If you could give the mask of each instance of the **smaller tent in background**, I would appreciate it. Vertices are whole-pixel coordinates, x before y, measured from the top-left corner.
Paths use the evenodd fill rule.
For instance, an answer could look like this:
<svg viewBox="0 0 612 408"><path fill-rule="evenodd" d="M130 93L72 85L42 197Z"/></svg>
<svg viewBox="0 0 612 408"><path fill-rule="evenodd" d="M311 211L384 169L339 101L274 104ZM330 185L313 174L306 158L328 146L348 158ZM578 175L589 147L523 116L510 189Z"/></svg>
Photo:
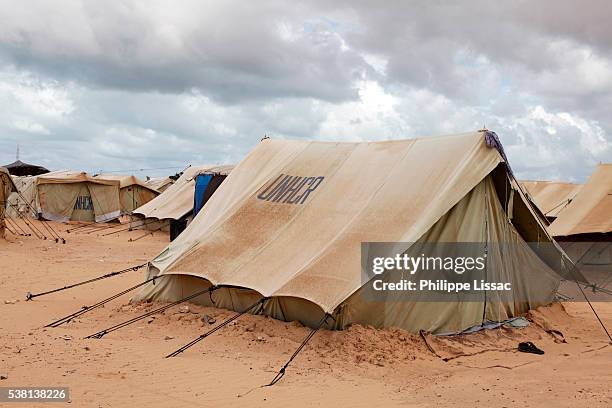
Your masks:
<svg viewBox="0 0 612 408"><path fill-rule="evenodd" d="M158 177L156 178L149 178L144 182L146 186L153 189L158 191L160 193L164 191L174 183L174 180L169 177Z"/></svg>
<svg viewBox="0 0 612 408"><path fill-rule="evenodd" d="M226 165L218 166L210 165L188 167L174 184L169 187L160 195L143 206L135 210L133 214L137 215L144 219L143 227L154 230L170 226L171 241L184 229L193 216L195 201L195 189L197 176L203 174L216 175L216 182L211 182L212 176L204 187L204 178L200 183L200 191L210 197L218 185L217 181L226 177L234 166ZM205 202L203 198L200 203L202 206ZM210 188L207 187L210 182Z"/></svg>
<svg viewBox="0 0 612 408"><path fill-rule="evenodd" d="M568 254L593 282L599 283L605 281L612 271L612 164L600 164L572 201L550 226L549 231L561 244Z"/></svg>
<svg viewBox="0 0 612 408"><path fill-rule="evenodd" d="M8 199L6 216L12 218L21 218L25 216L36 219L41 217L41 212L37 182L39 176L12 176L13 181L18 191L12 193ZM50 171L44 175L47 178L56 176L61 177L65 175L68 170Z"/></svg>
<svg viewBox="0 0 612 408"><path fill-rule="evenodd" d="M4 219L5 215L5 210L9 196L12 192L16 191L16 187L7 169L3 167L0 167L0 239L4 238L5 223Z"/></svg>
<svg viewBox="0 0 612 408"><path fill-rule="evenodd" d="M95 176L96 179L113 180L119 181L120 185L120 193L121 214L131 214L133 210L134 210L149 202L160 194L157 190L150 187L142 180L132 175L123 175L101 174Z"/></svg>
<svg viewBox="0 0 612 408"><path fill-rule="evenodd" d="M25 163L17 159L16 161L5 166L9 173L14 176L34 176L42 174L49 173L49 170L41 166Z"/></svg>
<svg viewBox="0 0 612 408"><path fill-rule="evenodd" d="M585 238L602 239L612 233L612 164L600 164L587 182L568 206L550 226L551 234L561 240L571 240L575 238Z"/></svg>
<svg viewBox="0 0 612 408"><path fill-rule="evenodd" d="M40 214L44 219L63 222L72 221L88 221L103 222L112 220L120 216L121 209L120 198L120 181L93 177L84 172L66 171L61 171L38 176L36 183Z"/></svg>
<svg viewBox="0 0 612 408"><path fill-rule="evenodd" d="M582 185L573 183L550 181L521 181L520 183L527 191L529 197L536 205L549 222L553 222L558 216L569 204L579 191Z"/></svg>

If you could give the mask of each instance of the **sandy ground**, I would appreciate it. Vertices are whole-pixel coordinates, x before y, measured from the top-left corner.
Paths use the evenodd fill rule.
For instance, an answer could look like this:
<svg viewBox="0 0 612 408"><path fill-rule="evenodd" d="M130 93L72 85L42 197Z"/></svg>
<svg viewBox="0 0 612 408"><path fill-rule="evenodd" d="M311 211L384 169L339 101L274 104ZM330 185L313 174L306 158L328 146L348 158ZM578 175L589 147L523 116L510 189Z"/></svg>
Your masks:
<svg viewBox="0 0 612 408"><path fill-rule="evenodd" d="M131 243L127 240L143 233L128 231L104 237L94 234L63 233L68 242L64 245L29 237L8 236L8 241L0 241L0 375L9 377L0 381L0 386L69 386L72 402L54 404L80 407L167 406L264 406L268 407L309 406L368 407L372 406L459 407L487 406L504 407L603 407L612 405L612 349L586 303L558 304L529 313L532 323L527 329L500 329L449 338L427 336L427 341L439 357L431 353L420 336L397 330L377 330L356 325L343 332L320 331L290 366L285 377L274 387L260 387L271 379L309 332L307 328L258 316L244 316L177 357L165 360L164 356L213 326L200 320L204 312L220 322L233 314L228 311L197 306L175 307L152 319L144 320L96 340L82 337L153 308L149 304L129 305L125 296L60 328L43 329L44 324L142 281L141 271L24 302L26 291L38 292L147 261L167 245L167 234L158 233ZM542 356L516 352L517 343L526 340L532 341L547 353ZM612 303L599 302L594 305L607 326L612 328ZM55 224L56 229L66 230L66 225Z"/></svg>

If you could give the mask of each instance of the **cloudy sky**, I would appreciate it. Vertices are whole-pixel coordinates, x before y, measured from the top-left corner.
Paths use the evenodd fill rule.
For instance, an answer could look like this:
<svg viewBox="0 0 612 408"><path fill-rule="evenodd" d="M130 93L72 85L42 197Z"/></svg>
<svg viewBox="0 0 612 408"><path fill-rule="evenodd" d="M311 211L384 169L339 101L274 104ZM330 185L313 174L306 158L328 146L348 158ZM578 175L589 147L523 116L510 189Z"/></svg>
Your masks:
<svg viewBox="0 0 612 408"><path fill-rule="evenodd" d="M23 160L56 169L73 168L91 172L148 169L134 173L140 176L169 174L191 164L238 162L266 134L272 137L348 141L396 139L470 131L486 126L499 134L515 171L520 178L584 181L598 162L612 162L612 5L607 1L439 1L315 1L306 3L271 1L72 1L0 1L0 165L14 161L17 143Z"/></svg>

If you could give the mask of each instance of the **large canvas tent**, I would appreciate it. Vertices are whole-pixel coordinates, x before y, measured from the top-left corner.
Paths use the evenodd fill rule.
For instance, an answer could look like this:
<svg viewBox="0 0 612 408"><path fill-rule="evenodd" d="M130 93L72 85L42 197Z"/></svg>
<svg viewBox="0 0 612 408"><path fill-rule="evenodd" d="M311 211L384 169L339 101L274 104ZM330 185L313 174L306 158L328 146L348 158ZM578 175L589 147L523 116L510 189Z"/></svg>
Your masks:
<svg viewBox="0 0 612 408"><path fill-rule="evenodd" d="M612 271L612 164L599 164L587 182L568 206L550 226L548 231L560 241L568 253L579 265L606 266Z"/></svg>
<svg viewBox="0 0 612 408"><path fill-rule="evenodd" d="M569 204L579 191L582 185L574 183L550 181L521 181L521 185L526 189L529 197L538 207L542 213L550 222L554 221L559 215Z"/></svg>
<svg viewBox="0 0 612 408"><path fill-rule="evenodd" d="M132 175L99 174L95 176L96 179L113 180L119 181L120 185L120 193L121 214L131 214L136 209L152 200L160 194L158 191L150 187L143 181Z"/></svg>
<svg viewBox="0 0 612 408"><path fill-rule="evenodd" d="M211 296L199 296L196 302L241 311L261 297L268 298L261 312L286 321L297 320L314 327L326 312L335 318L327 327L343 328L352 323L370 324L376 327L398 327L413 331L457 332L487 320L500 321L552 300L561 278L558 273L568 273L573 265L547 235L544 224L536 217L522 190L506 166L501 145L493 132L479 132L450 136L370 143L334 143L265 139L236 167L186 230L150 263L149 276L159 275L154 284L148 284L133 300L174 301L211 285L222 286ZM484 239L488 243L512 243L512 251L492 251L487 261L494 278L513 280L522 299L503 303L487 296L472 302L367 301L362 292L365 286L361 274L361 242L480 242ZM528 241L547 242L556 250L545 255L534 252ZM545 291L534 301L535 287Z"/></svg>
<svg viewBox="0 0 612 408"><path fill-rule="evenodd" d="M5 221L4 219L5 215L5 210L7 207L7 203L9 195L16 190L16 186L15 186L11 177L7 169L3 167L0 167L0 239L4 239Z"/></svg>
<svg viewBox="0 0 612 408"><path fill-rule="evenodd" d="M121 208L119 195L120 181L93 177L84 172L64 171L54 172L54 173L37 176L36 182L40 214L44 219L64 222L71 221L86 221L105 222L119 217Z"/></svg>

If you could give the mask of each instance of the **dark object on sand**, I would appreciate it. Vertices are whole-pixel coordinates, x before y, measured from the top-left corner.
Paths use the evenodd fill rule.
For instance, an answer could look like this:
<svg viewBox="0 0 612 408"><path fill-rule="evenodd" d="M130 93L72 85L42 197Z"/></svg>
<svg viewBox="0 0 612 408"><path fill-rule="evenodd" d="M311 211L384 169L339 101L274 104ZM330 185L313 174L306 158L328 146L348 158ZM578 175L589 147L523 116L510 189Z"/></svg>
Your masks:
<svg viewBox="0 0 612 408"><path fill-rule="evenodd" d="M534 343L530 342L520 342L518 346L518 351L528 353L538 354L540 355L544 354L544 351L535 346Z"/></svg>

